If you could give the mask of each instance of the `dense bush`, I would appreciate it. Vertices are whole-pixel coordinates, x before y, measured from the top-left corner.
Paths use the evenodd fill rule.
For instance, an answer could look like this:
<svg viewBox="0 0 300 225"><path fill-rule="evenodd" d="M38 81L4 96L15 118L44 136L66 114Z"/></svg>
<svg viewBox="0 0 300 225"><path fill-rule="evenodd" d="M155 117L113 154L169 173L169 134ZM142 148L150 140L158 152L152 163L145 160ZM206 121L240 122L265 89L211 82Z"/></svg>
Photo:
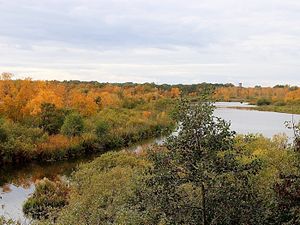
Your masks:
<svg viewBox="0 0 300 225"><path fill-rule="evenodd" d="M86 154L98 152L104 152L111 149L125 147L142 140L159 136L168 133L173 129L175 124L170 115L171 110L173 105L172 101L164 100L162 104L153 102L138 106L134 109L114 108L108 108L104 109L92 116L84 117L77 113L68 113L61 128L61 133L55 134L59 128L63 118L64 113L53 105L49 104L43 104L41 112L39 116L40 120L39 124L40 128L35 125L19 123L3 119L0 126L0 135L3 139L0 143L0 163L15 163L33 160L45 161L64 160L77 157Z"/></svg>
<svg viewBox="0 0 300 225"><path fill-rule="evenodd" d="M80 143L81 145L81 141L79 137L70 137L59 134L57 135L53 135L48 137L44 142L40 143L36 146L36 150L37 158L42 161L48 161L61 160L75 157L83 154L84 153L80 152L81 148Z"/></svg>
<svg viewBox="0 0 300 225"><path fill-rule="evenodd" d="M132 196L134 188L136 188L134 180L141 171L149 167L149 163L144 158L137 158L134 154L125 152L120 152L116 153L106 153L92 162L81 166L78 172L74 174L73 181L74 185L70 197L69 204L61 211L57 224L110 224L108 223L122 224L122 215L127 203L128 196Z"/></svg>
<svg viewBox="0 0 300 225"><path fill-rule="evenodd" d="M5 163L17 163L35 160L44 161L63 160L80 156L89 153L104 152L114 148L120 148L145 139L156 137L171 131L175 124L171 116L172 109L180 92L179 89L160 87L153 84L147 84L143 85L131 84L118 85L78 82L48 82L27 80L12 80L10 75L4 74L0 83L0 114L3 118L0 122L0 167Z"/></svg>
<svg viewBox="0 0 300 225"><path fill-rule="evenodd" d="M57 109L55 105L50 103L44 103L41 105L40 122L40 127L41 127L47 132L51 135L56 134L58 134L64 122L65 114L62 109Z"/></svg>
<svg viewBox="0 0 300 225"><path fill-rule="evenodd" d="M105 121L97 121L96 125L96 129L95 132L98 138L100 138L102 141L105 136L106 135L109 133L109 128L110 130L109 124Z"/></svg>
<svg viewBox="0 0 300 225"><path fill-rule="evenodd" d="M59 209L66 205L68 200L69 189L66 184L61 181L57 181L55 182L51 181L45 178L36 184L36 189L33 195L27 199L23 206L23 211L25 215L34 219L45 219L49 218L53 219L57 213Z"/></svg>
<svg viewBox="0 0 300 225"><path fill-rule="evenodd" d="M7 121L1 126L1 130L5 133L6 137L4 141L0 142L0 151L1 159L0 164L4 162L23 162L31 159L35 157L35 150L36 144L43 142L46 139L47 135L45 135L42 129L38 128L32 128L28 127L12 122Z"/></svg>
<svg viewBox="0 0 300 225"><path fill-rule="evenodd" d="M256 103L258 106L270 105L272 103L271 100L264 98L260 98L262 99L258 99Z"/></svg>
<svg viewBox="0 0 300 225"><path fill-rule="evenodd" d="M62 135L63 134L69 136L78 136L81 134L82 134L84 127L83 119L81 115L77 113L74 113L67 115L64 122L61 128Z"/></svg>

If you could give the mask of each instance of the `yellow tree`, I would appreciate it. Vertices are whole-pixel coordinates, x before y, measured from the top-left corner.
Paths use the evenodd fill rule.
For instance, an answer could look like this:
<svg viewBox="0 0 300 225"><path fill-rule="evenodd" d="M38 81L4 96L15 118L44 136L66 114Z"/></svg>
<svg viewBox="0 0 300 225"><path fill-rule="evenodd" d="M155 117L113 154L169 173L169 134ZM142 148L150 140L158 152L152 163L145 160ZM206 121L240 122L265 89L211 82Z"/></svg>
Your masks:
<svg viewBox="0 0 300 225"><path fill-rule="evenodd" d="M96 101L91 94L84 93L78 90L75 90L71 92L70 99L70 103L71 107L79 111L81 114L86 116L95 114L97 112L98 106L97 102Z"/></svg>
<svg viewBox="0 0 300 225"><path fill-rule="evenodd" d="M16 120L18 119L19 115L19 113L15 106L15 97L17 93L17 89L15 85L15 83L12 79L13 75L10 73L2 73L0 77L0 113L4 115L11 119Z"/></svg>
<svg viewBox="0 0 300 225"><path fill-rule="evenodd" d="M179 88L171 88L170 93L172 98L174 98L179 97L179 96L181 92Z"/></svg>
<svg viewBox="0 0 300 225"><path fill-rule="evenodd" d="M40 113L41 111L41 107L42 103L51 103L55 105L55 106L59 108L63 107L63 102L61 97L56 94L53 90L47 89L40 89L35 97L30 100L27 104L23 110L24 113L32 115L36 115Z"/></svg>

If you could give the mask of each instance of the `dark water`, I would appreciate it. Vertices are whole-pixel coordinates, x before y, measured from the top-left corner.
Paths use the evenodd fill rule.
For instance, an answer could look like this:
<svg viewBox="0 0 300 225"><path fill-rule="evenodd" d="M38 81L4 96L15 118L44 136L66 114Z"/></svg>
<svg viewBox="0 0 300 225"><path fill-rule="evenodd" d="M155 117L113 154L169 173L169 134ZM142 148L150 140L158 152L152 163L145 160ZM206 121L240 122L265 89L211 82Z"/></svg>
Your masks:
<svg viewBox="0 0 300 225"><path fill-rule="evenodd" d="M32 163L27 165L16 167L7 167L3 169L0 169L0 216L2 215L8 218L12 218L20 221L25 224L29 224L31 222L24 217L22 210L22 206L24 202L28 197L28 196L34 192L36 182L46 177L51 180L62 179L67 179L77 168L79 164L89 162L100 155L91 156L75 160L60 162L44 163ZM126 150L139 152L139 151L154 143L161 144L163 141L162 137L157 139L149 140L139 144L126 148Z"/></svg>
<svg viewBox="0 0 300 225"><path fill-rule="evenodd" d="M76 162L63 162L59 163L52 163L54 164L46 163L41 164L33 163L25 166L15 167L11 167L0 170L0 186L1 184L0 193L1 198L0 201L1 208L0 209L0 214L8 217L20 220L23 222L26 222L22 212L22 205L24 201L34 190L34 186L35 182L46 177L50 179L54 180L61 176L66 176L70 175L78 163Z"/></svg>
<svg viewBox="0 0 300 225"><path fill-rule="evenodd" d="M23 222L28 223L29 221L25 219L22 210L22 204L26 199L34 190L34 185L37 181L46 177L53 180L59 177L67 178L76 168L79 164L90 161L97 156L92 156L87 158L64 162L50 163L45 163L41 164L35 163L17 168L13 167L0 170L0 214L9 217L20 220ZM267 137L271 137L276 134L283 133L287 134L291 139L293 135L292 131L285 128L284 122L293 120L300 121L300 115L293 116L289 114L270 112L262 112L251 110L246 110L227 108L228 107L253 107L246 104L234 103L217 103L217 108L215 112L215 115L231 122L233 130L243 134L252 133L261 133ZM128 149L132 151L138 151L154 143L161 143L163 139L154 139L146 142L142 144L136 145Z"/></svg>

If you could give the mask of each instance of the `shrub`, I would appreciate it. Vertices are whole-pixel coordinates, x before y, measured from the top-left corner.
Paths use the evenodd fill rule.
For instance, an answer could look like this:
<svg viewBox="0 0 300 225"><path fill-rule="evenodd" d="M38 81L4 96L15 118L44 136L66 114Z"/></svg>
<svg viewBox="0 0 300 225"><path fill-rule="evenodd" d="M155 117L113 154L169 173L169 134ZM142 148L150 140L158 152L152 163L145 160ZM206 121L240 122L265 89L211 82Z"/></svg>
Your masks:
<svg viewBox="0 0 300 225"><path fill-rule="evenodd" d="M74 137L70 138L66 136L62 135L52 135L54 136L49 136L47 140L37 145L37 152L39 159L46 160L62 160L63 158L67 158L74 154L75 149L79 149L80 147L80 142L79 137Z"/></svg>
<svg viewBox="0 0 300 225"><path fill-rule="evenodd" d="M23 211L26 216L35 219L51 218L55 217L55 216L59 209L60 209L66 205L68 201L69 189L66 184L61 181L57 181L55 182L51 181L45 178L36 184L36 189L33 195L27 199L23 206Z"/></svg>
<svg viewBox="0 0 300 225"><path fill-rule="evenodd" d="M270 105L271 104L271 100L264 98L260 98L262 99L258 99L256 104L259 106Z"/></svg>
<svg viewBox="0 0 300 225"><path fill-rule="evenodd" d="M72 113L67 116L61 129L61 132L66 135L69 136L76 136L80 135L83 131L84 127L83 118L77 113Z"/></svg>
<svg viewBox="0 0 300 225"><path fill-rule="evenodd" d="M40 123L40 127L42 127L45 131L49 133L50 135L59 133L61 127L62 127L64 120L65 116L62 110L57 109L55 105L50 103L43 103L41 106Z"/></svg>
<svg viewBox="0 0 300 225"><path fill-rule="evenodd" d="M106 135L108 134L110 126L109 128L109 126L108 122L102 121L98 121L96 125L96 133L97 137L102 138Z"/></svg>
<svg viewBox="0 0 300 225"><path fill-rule="evenodd" d="M35 150L36 146L43 141L46 137L43 132L41 128L31 128L19 124L7 121L2 124L1 128L4 132L3 135L5 135L5 142L0 142L0 152L1 156L0 160L2 163L17 162L23 162L35 158Z"/></svg>
<svg viewBox="0 0 300 225"><path fill-rule="evenodd" d="M287 104L283 101L278 101L273 105L278 106L285 106Z"/></svg>
<svg viewBox="0 0 300 225"><path fill-rule="evenodd" d="M133 194L133 189L136 188L134 180L144 169L149 167L149 163L146 160L131 153L125 152L110 152L103 155L90 163L81 165L79 170L73 175L73 181L72 190L70 194L69 204L65 207L64 207L57 220L57 224L130 224L118 221L122 215L125 208L128 197Z"/></svg>

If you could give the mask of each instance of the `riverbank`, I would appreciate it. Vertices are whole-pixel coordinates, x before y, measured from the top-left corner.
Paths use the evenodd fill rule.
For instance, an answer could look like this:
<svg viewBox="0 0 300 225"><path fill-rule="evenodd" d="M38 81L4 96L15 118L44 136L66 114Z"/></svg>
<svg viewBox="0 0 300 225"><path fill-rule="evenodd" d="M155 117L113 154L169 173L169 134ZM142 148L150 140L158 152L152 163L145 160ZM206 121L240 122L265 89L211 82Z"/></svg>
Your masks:
<svg viewBox="0 0 300 225"><path fill-rule="evenodd" d="M276 105L265 105L261 106L244 103L236 102L217 102L217 107L221 107L234 109L245 110L252 110L261 111L274 112L291 114L295 114L300 115L300 106L299 104L289 105L278 106Z"/></svg>
<svg viewBox="0 0 300 225"><path fill-rule="evenodd" d="M72 174L77 171L79 166L91 162L95 159L109 153L95 153L72 159L62 161L42 162L29 162L25 164L20 164L13 166L12 164L8 165L3 168L0 168L0 205L4 206L0 210L0 218L3 216L17 220L28 225L28 221L25 217L22 211L22 206L25 201L35 190L35 184L45 177L52 181L65 180L69 180ZM117 149L108 152L139 152L155 144L161 144L163 139L162 137L154 139L150 139L133 144L130 147Z"/></svg>
<svg viewBox="0 0 300 225"><path fill-rule="evenodd" d="M0 144L0 167L11 164L16 165L36 161L42 162L45 161L62 161L81 157L87 155L98 153L103 153L115 149L127 147L139 142L164 135L170 132L174 127L174 122L169 115L170 109L163 108L164 111L152 109L148 107L148 111L137 109L105 109L93 117L83 118L75 123L75 127L78 127L78 124L82 124L82 128L79 134L74 135L68 135L64 133L50 135L37 128L33 128L8 121L3 122L0 127L5 135L5 139Z"/></svg>
<svg viewBox="0 0 300 225"><path fill-rule="evenodd" d="M259 106L255 107L256 110L263 111L279 112L281 113L298 114L300 114L300 105L291 105L279 106L271 105L267 105L265 106Z"/></svg>
<svg viewBox="0 0 300 225"><path fill-rule="evenodd" d="M24 156L25 153L15 152L10 152L10 160L4 161L8 158L1 158L2 161L0 165L5 166L10 165L14 165L18 164L23 165L27 163L38 161L39 162L46 162L63 161L82 157L87 156L94 154L103 153L117 149L129 147L135 144L152 138L156 138L169 133L174 126L170 125L168 126L163 126L150 128L147 130L141 130L134 133L129 133L122 135L111 135L107 136L104 140L93 137L88 139L84 137L77 138L72 140L70 138L69 140L71 144L63 148L63 146L58 147L53 145L48 146L43 149L34 149L31 155Z"/></svg>
<svg viewBox="0 0 300 225"><path fill-rule="evenodd" d="M266 106L257 106L253 105L253 107L243 107L245 106L239 107L227 107L227 108L243 110L253 110L260 111L273 112L284 113L291 114L295 114L300 115L300 106L297 105L293 106L276 106L272 105Z"/></svg>

